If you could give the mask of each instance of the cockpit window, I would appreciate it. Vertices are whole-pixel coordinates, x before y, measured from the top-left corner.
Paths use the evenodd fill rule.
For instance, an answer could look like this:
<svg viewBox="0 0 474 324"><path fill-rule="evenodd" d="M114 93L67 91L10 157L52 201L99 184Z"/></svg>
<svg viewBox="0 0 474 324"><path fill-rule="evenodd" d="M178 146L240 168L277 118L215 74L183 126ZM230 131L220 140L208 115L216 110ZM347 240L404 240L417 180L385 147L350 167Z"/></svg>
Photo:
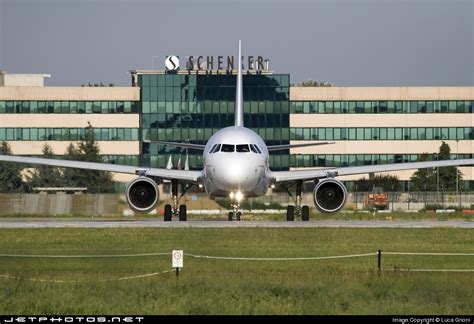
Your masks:
<svg viewBox="0 0 474 324"><path fill-rule="evenodd" d="M221 152L234 152L235 148L235 146L233 145L226 144L222 144Z"/></svg>
<svg viewBox="0 0 474 324"><path fill-rule="evenodd" d="M249 147L249 145L247 144L239 144L241 145L236 145L236 151L239 152L250 152Z"/></svg>
<svg viewBox="0 0 474 324"><path fill-rule="evenodd" d="M262 153L258 146L254 144L250 144L250 145L252 152L259 154L261 154Z"/></svg>
<svg viewBox="0 0 474 324"><path fill-rule="evenodd" d="M220 144L215 144L210 151L210 153L215 153L219 151L221 146Z"/></svg>

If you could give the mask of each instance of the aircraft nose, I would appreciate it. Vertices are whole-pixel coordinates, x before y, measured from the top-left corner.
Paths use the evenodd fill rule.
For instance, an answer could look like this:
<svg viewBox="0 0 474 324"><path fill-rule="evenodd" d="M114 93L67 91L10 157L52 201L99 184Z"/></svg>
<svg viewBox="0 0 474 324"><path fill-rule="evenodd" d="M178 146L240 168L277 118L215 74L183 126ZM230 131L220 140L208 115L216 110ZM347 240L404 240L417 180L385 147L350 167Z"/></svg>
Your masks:
<svg viewBox="0 0 474 324"><path fill-rule="evenodd" d="M216 174L219 181L226 189L238 189L243 191L250 189L257 183L258 179L258 167L249 161L245 159L236 159L234 160L229 160L224 164L219 166L219 168L216 168Z"/></svg>

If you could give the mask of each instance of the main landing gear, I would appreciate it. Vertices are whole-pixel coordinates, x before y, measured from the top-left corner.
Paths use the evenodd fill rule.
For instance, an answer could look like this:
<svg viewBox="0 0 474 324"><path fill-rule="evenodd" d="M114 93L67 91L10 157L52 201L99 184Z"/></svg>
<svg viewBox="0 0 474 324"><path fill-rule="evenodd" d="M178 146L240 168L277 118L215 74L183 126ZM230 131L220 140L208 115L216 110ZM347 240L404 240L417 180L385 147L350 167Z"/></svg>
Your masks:
<svg viewBox="0 0 474 324"><path fill-rule="evenodd" d="M183 193L178 198L178 183L175 179L171 181L172 195L172 205L166 204L164 208L164 221L171 221L173 216L177 217L181 221L187 221L187 208L185 204L179 205L179 201L182 196L187 192L188 187L186 187Z"/></svg>
<svg viewBox="0 0 474 324"><path fill-rule="evenodd" d="M302 221L309 221L309 207L306 205L301 206L302 200L302 186L303 182L301 181L297 181L296 184L296 189L295 206L291 205L287 205L287 221L294 221L296 216L298 219L300 216ZM286 188L288 193L291 197L293 197L291 193L288 188Z"/></svg>

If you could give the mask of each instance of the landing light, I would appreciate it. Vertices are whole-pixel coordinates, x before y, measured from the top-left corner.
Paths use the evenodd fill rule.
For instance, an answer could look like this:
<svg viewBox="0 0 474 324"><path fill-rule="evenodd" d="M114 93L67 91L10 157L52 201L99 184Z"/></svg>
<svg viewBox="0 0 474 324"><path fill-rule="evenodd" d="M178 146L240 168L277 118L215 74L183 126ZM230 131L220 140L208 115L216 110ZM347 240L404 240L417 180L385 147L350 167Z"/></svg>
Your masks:
<svg viewBox="0 0 474 324"><path fill-rule="evenodd" d="M201 184L198 185L199 188L203 188L203 185Z"/></svg>
<svg viewBox="0 0 474 324"><path fill-rule="evenodd" d="M235 199L239 202L243 199L244 196L243 195L239 190L235 195Z"/></svg>
<svg viewBox="0 0 474 324"><path fill-rule="evenodd" d="M271 188L274 189L275 187L274 183L273 185L272 183Z"/></svg>
<svg viewBox="0 0 474 324"><path fill-rule="evenodd" d="M235 195L234 192L230 192L229 197L231 199L233 199Z"/></svg>

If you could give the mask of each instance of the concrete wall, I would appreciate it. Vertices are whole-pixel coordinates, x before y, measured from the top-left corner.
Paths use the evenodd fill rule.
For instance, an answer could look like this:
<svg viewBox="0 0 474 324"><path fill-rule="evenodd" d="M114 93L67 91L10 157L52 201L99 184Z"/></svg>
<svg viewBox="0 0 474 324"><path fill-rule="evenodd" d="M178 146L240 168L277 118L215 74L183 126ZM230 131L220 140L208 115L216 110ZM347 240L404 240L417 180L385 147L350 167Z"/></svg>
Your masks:
<svg viewBox="0 0 474 324"><path fill-rule="evenodd" d="M49 77L51 75L43 74L6 74L0 73L0 87L10 86L13 87L21 86L40 87L44 87L44 78Z"/></svg>
<svg viewBox="0 0 474 324"><path fill-rule="evenodd" d="M120 202L120 195L116 194L81 194L77 195L55 194L0 194L0 214L6 215L9 214L27 214L50 215L74 214L89 215L114 215L119 214L125 205Z"/></svg>
<svg viewBox="0 0 474 324"><path fill-rule="evenodd" d="M474 114L464 113L444 113L430 114L426 113L420 114L387 114L382 114L290 114L290 126L293 127L472 127L474 124Z"/></svg>
<svg viewBox="0 0 474 324"><path fill-rule="evenodd" d="M290 100L294 101L313 100L341 101L373 100L465 100L474 100L474 87L290 87Z"/></svg>
<svg viewBox="0 0 474 324"><path fill-rule="evenodd" d="M0 100L33 100L37 101L48 100L81 101L91 101L95 100L102 101L112 101L116 100L131 101L140 101L140 88L136 87L36 87L12 86L10 87L0 87Z"/></svg>

